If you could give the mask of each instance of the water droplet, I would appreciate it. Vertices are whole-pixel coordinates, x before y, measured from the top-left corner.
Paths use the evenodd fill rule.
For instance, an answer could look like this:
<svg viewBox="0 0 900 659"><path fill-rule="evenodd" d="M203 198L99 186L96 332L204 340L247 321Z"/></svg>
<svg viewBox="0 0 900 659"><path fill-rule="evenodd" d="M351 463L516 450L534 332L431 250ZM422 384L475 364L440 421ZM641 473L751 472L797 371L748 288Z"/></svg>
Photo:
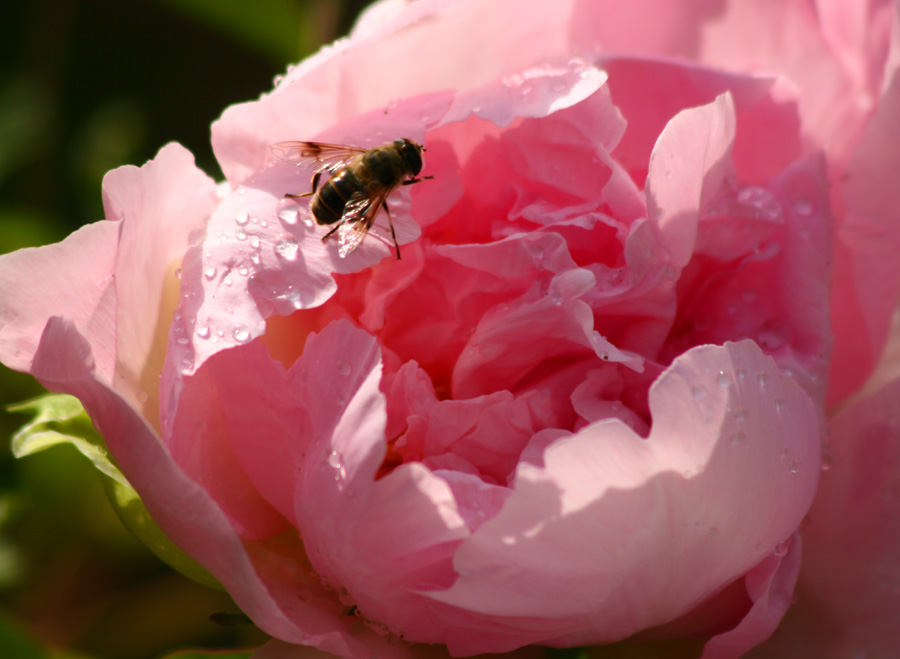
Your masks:
<svg viewBox="0 0 900 659"><path fill-rule="evenodd" d="M720 387L725 388L730 387L731 383L731 379L728 374L723 371L720 371L717 377L717 382Z"/></svg>
<svg viewBox="0 0 900 659"><path fill-rule="evenodd" d="M234 220L239 226L243 226L247 224L248 220L248 213L245 211L240 211L235 215Z"/></svg>
<svg viewBox="0 0 900 659"><path fill-rule="evenodd" d="M254 265L259 265L261 261L260 255L258 251L255 251L251 253L249 258Z"/></svg>
<svg viewBox="0 0 900 659"><path fill-rule="evenodd" d="M730 440L733 445L741 445L746 443L746 434L742 431L736 431L731 434Z"/></svg>
<svg viewBox="0 0 900 659"><path fill-rule="evenodd" d="M341 359L337 363L338 372L342 375L348 375L350 372L350 365L347 360Z"/></svg>
<svg viewBox="0 0 900 659"><path fill-rule="evenodd" d="M343 408L346 404L346 399L342 396L338 396L335 400L337 406Z"/></svg>
<svg viewBox="0 0 900 659"><path fill-rule="evenodd" d="M794 200L792 206L795 212L800 215L806 216L810 214L813 209L813 205L810 200L801 197Z"/></svg>
<svg viewBox="0 0 900 659"><path fill-rule="evenodd" d="M188 345L190 341L187 337L181 336L176 339L176 342L180 345Z"/></svg>
<svg viewBox="0 0 900 659"><path fill-rule="evenodd" d="M242 230L239 230L235 235L237 239L237 240L242 241L246 240L248 236L248 234Z"/></svg>
<svg viewBox="0 0 900 659"><path fill-rule="evenodd" d="M263 219L259 221L260 226L263 228L264 228L268 227L268 223L267 220ZM255 222L256 220L256 218L252 218L254 219Z"/></svg>
<svg viewBox="0 0 900 659"><path fill-rule="evenodd" d="M779 348L785 344L786 340L785 332L780 326L772 324L768 324L759 329L757 336L757 341L761 347L772 350Z"/></svg>
<svg viewBox="0 0 900 659"><path fill-rule="evenodd" d="M238 273L243 276L248 276L249 272L249 270L246 266L242 265L238 267Z"/></svg>
<svg viewBox="0 0 900 659"><path fill-rule="evenodd" d="M216 277L217 272L217 268L214 266L209 266L204 270L204 275L207 280L211 280Z"/></svg>
<svg viewBox="0 0 900 659"><path fill-rule="evenodd" d="M563 302L563 298L561 294L558 290L553 290L555 291L551 291L549 296L553 304L557 306L561 306Z"/></svg>
<svg viewBox="0 0 900 659"><path fill-rule="evenodd" d="M821 459L820 467L823 472L828 471L833 467L833 459L830 453L824 452Z"/></svg>
<svg viewBox="0 0 900 659"><path fill-rule="evenodd" d="M293 236L286 234L278 239L274 247L276 254L287 261L293 261L297 258L299 250L299 245Z"/></svg>
<svg viewBox="0 0 900 659"><path fill-rule="evenodd" d="M343 483L346 479L346 469L342 456L337 450L332 450L329 455L326 462L329 467L334 470L334 479L337 484L339 489L343 489Z"/></svg>
<svg viewBox="0 0 900 659"><path fill-rule="evenodd" d="M692 393L695 399L699 401L704 399L706 397L707 393L706 389L699 385L695 385L692 389Z"/></svg>
<svg viewBox="0 0 900 659"><path fill-rule="evenodd" d="M734 417L737 422L743 422L746 418L749 410L743 409L738 409L735 413Z"/></svg>
<svg viewBox="0 0 900 659"><path fill-rule="evenodd" d="M774 404L776 411L780 412L785 408L786 404L785 400L782 398L777 398L774 400Z"/></svg>
<svg viewBox="0 0 900 659"><path fill-rule="evenodd" d="M788 554L789 548L789 544L786 542L781 542L776 545L773 550L774 555L778 557L782 557Z"/></svg>
<svg viewBox="0 0 900 659"><path fill-rule="evenodd" d="M294 225L297 223L300 210L296 202L292 199L287 198L279 201L277 207L276 214L281 222L287 225Z"/></svg>
<svg viewBox="0 0 900 659"><path fill-rule="evenodd" d="M203 325L197 327L196 332L197 336L203 339L209 338L210 334L210 330L208 326Z"/></svg>
<svg viewBox="0 0 900 659"><path fill-rule="evenodd" d="M765 372L760 372L757 376L757 380L760 388L765 388L770 378L769 374Z"/></svg>
<svg viewBox="0 0 900 659"><path fill-rule="evenodd" d="M235 340L241 343L246 342L250 337L250 333L246 326L238 325L233 328L232 335Z"/></svg>
<svg viewBox="0 0 900 659"><path fill-rule="evenodd" d="M232 284L232 280L230 276L231 275L229 275L224 278L223 283L227 286L231 286Z"/></svg>
<svg viewBox="0 0 900 659"><path fill-rule="evenodd" d="M180 280L182 277L182 270L181 268L177 268L174 273L175 277Z"/></svg>
<svg viewBox="0 0 900 659"><path fill-rule="evenodd" d="M790 462L789 468L790 472L794 474L799 473L802 464L800 460L795 459Z"/></svg>
<svg viewBox="0 0 900 659"><path fill-rule="evenodd" d="M260 245L260 240L258 236L254 235L250 237L249 245L254 249L258 249Z"/></svg>

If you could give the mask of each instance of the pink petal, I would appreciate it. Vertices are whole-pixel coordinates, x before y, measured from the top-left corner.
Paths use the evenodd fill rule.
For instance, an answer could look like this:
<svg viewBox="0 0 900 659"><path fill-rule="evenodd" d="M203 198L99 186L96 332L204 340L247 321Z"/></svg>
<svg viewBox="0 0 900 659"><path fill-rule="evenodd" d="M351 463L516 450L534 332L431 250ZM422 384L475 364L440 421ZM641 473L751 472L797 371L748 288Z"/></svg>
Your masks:
<svg viewBox="0 0 900 659"><path fill-rule="evenodd" d="M108 384L112 384L115 365L116 309L115 271L117 246L122 225L118 222L104 221L82 227L61 243L37 248L27 248L3 256L0 262L0 339L0 354L4 364L16 370L29 371L43 331L52 316L68 318L85 338L94 354L97 377Z"/></svg>
<svg viewBox="0 0 900 659"><path fill-rule="evenodd" d="M724 94L709 106L682 111L672 119L661 133L651 156L647 181L648 210L650 218L657 224L663 235L663 242L672 254L673 265L681 269L686 265L693 251L699 210L708 199L711 193L718 190L730 170L730 152L735 130L734 106L730 95Z"/></svg>
<svg viewBox="0 0 900 659"><path fill-rule="evenodd" d="M712 103L725 92L731 96L739 129L733 137L733 157L740 178L758 181L771 177L802 155L796 95L789 83L771 76L743 75L667 61L624 57L607 57L597 64L609 73L608 85L614 102L629 124L623 138L613 155L637 181L643 178L656 140L670 120L681 111ZM653 89L653 103L647 103L647 89ZM702 145L694 145L695 152Z"/></svg>
<svg viewBox="0 0 900 659"><path fill-rule="evenodd" d="M520 465L514 492L499 515L482 526L457 552L453 563L460 577L449 590L430 592L433 599L472 611L472 615L513 625L518 617L530 621L522 637L555 645L611 642L682 616L722 586L746 572L793 532L811 501L818 481L819 429L814 405L793 381L778 374L772 362L750 341L724 347L702 346L679 358L651 389L650 404L654 422L648 440L642 440L620 422L600 422L548 446L541 466ZM511 641L486 633L479 639L450 639L450 652L463 653L477 647L500 651ZM541 630L531 624L538 619L555 622Z"/></svg>
<svg viewBox="0 0 900 659"><path fill-rule="evenodd" d="M316 139L327 129L354 117L385 108L398 99L448 90L464 91L478 88L534 66L534 63L570 56L566 36L571 0L553 2L553 12L542 12L540 21L508 21L520 8L514 0L500 0L486 5L480 2L416 2L375 30L369 22L352 42L340 42L288 72L275 91L256 102L232 106L213 127L213 146L226 177L236 186L264 164L269 145L282 139ZM452 59L433 59L430 67L410 67L410 53L454 53ZM417 118L389 134L391 138L403 136L411 127L430 123ZM479 49L458 49L459 43L480 43ZM402 75L385 76L384 71L403 71Z"/></svg>
<svg viewBox="0 0 900 659"><path fill-rule="evenodd" d="M336 617L298 599L276 602L259 576L260 565L252 563L243 545L226 517L204 489L185 475L171 458L150 425L119 395L95 377L90 346L70 321L52 318L46 328L34 360L33 373L49 390L72 394L80 399L104 438L117 463L140 495L150 514L171 540L210 571L226 588L236 602L262 629L289 642L314 644L341 657L362 654L362 645L353 640Z"/></svg>
<svg viewBox="0 0 900 659"><path fill-rule="evenodd" d="M861 385L874 367L884 346L894 303L900 293L900 265L896 256L900 249L900 214L895 197L896 172L900 170L900 151L895 147L900 141L900 19L898 17L894 40L895 55L892 61L878 111L873 118L840 183L839 193L846 207L846 217L838 224L834 274L835 289L832 305L832 321L836 338L835 352L831 367L829 400L833 403L839 402Z"/></svg>
<svg viewBox="0 0 900 659"><path fill-rule="evenodd" d="M804 557L794 605L770 641L759 648L754 657L778 659L797 656L799 651L824 659L835 659L854 656L891 657L900 652L900 628L897 624L897 598L900 591L900 564L897 559L900 542L900 518L897 513L900 489L900 380L895 380L867 398L856 400L840 410L829 423L830 439L827 445L819 491L804 529Z"/></svg>
<svg viewBox="0 0 900 659"><path fill-rule="evenodd" d="M781 622L792 601L792 595L801 564L800 539L796 536L777 553L785 555L768 557L746 575L744 580L753 605L738 625L729 631L717 635L705 644L701 659L737 659L769 637Z"/></svg>
<svg viewBox="0 0 900 659"><path fill-rule="evenodd" d="M125 166L109 172L103 180L104 208L108 219L122 219L115 276L117 306L117 371L116 388L135 405L146 406L145 417L155 422L157 415L155 394L146 399L147 393L156 391L163 362L170 318L177 303L178 282L175 273L188 246L191 233L202 229L216 202L215 183L195 166L193 156L179 144L170 144L161 149L155 159L141 167Z"/></svg>

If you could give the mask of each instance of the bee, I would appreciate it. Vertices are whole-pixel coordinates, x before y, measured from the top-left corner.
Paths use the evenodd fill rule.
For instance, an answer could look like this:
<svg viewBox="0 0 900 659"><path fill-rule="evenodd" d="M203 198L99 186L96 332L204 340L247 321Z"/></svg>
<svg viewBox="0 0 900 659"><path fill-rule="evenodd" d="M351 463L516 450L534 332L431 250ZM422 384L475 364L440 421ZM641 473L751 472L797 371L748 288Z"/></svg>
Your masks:
<svg viewBox="0 0 900 659"><path fill-rule="evenodd" d="M432 176L417 178L423 166L423 146L412 140L404 138L369 149L354 146L305 141L289 141L276 143L270 147L273 153L286 162L297 165L314 163L318 165L311 179L312 191L300 194L285 194L285 198L298 198L312 196L310 207L314 220L321 225L334 225L322 238L323 242L337 232L339 240L339 257L346 257L361 244L383 207L387 215L391 234L398 261L401 256L387 202L388 195L401 185L412 185ZM322 173L329 173L329 178L319 187Z"/></svg>

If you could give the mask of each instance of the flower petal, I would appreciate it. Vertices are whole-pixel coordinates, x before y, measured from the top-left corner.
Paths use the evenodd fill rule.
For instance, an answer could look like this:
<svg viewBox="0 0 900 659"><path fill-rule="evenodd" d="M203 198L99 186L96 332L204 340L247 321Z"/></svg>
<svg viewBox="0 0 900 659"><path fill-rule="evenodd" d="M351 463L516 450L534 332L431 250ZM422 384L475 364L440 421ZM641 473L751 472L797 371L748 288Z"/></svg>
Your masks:
<svg viewBox="0 0 900 659"><path fill-rule="evenodd" d="M650 401L653 423L649 439L643 440L618 421L600 422L551 444L544 452L543 465L521 464L512 495L501 512L461 545L453 562L460 577L449 590L429 592L430 597L512 626L516 619L556 621L538 640L554 645L610 642L684 615L726 583L742 575L793 532L811 502L818 478L819 424L813 403L793 381L777 374L773 362L749 341L722 347L702 346L680 357L651 388ZM471 641L450 639L451 652L464 652Z"/></svg>

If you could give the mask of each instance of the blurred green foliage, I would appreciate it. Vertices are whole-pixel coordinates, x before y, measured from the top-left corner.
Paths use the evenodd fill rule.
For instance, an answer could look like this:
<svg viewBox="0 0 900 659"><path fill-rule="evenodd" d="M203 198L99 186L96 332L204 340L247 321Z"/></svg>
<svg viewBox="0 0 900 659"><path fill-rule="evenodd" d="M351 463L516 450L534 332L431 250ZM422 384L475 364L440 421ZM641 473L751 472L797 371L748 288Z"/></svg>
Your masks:
<svg viewBox="0 0 900 659"><path fill-rule="evenodd" d="M199 166L216 179L222 178L209 145L209 126L229 104L252 100L271 88L272 79L287 67L348 31L366 0L48 0L0 3L0 252L58 241L77 227L102 218L101 181L107 171L124 164L144 164L167 142L178 141L194 152ZM196 655L178 648L242 648L258 646L266 637L250 624L221 624L221 620L242 621L237 609L225 594L194 583L169 569L127 531L113 512L96 469L69 444L16 461L9 451L9 438L28 418L0 411L0 659L155 659L169 655L190 659ZM0 407L38 396L43 390L29 377L0 367ZM220 657L244 659L249 653L236 650Z"/></svg>

